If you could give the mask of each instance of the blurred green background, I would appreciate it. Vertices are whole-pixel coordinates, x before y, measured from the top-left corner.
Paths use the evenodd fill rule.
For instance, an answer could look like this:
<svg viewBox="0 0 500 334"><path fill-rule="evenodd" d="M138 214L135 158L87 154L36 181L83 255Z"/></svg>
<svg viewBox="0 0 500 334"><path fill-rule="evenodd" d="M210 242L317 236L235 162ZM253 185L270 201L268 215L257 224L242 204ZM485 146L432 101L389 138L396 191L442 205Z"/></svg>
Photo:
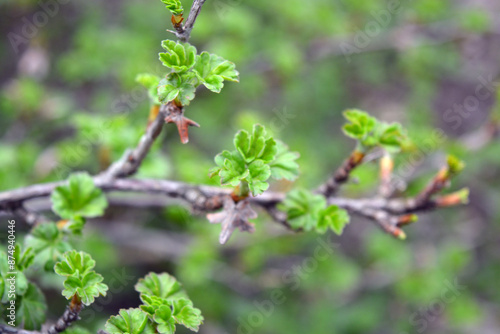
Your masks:
<svg viewBox="0 0 500 334"><path fill-rule="evenodd" d="M396 175L408 181L406 194L416 194L443 163L449 151L467 162L467 169L453 184L451 190L471 187L471 204L465 207L422 214L418 223L407 228L408 241L395 241L370 223L355 216L342 237L288 233L261 212L255 235L236 233L226 246L217 245L219 226L210 225L202 216L197 218L178 203L164 207L165 199L110 194L111 206L103 218L92 220L75 247L91 253L110 288L109 296L83 311L78 325L94 331L113 313L140 303L132 285L149 271L166 271L178 277L206 319L200 333L497 333L500 326L500 246L499 229L500 143L494 140L500 116L495 83L500 72L500 3L495 0L472 1L430 0L408 1L333 0L287 1L207 0L192 32L191 42L201 51L208 50L236 63L241 83L228 83L220 95L201 89L185 113L202 126L191 130L189 145L181 145L174 125L168 125L141 168L138 176L180 180L192 183L211 183L207 175L215 154L230 146L234 132L260 122L300 154L301 176L296 185L313 188L322 182L352 150L355 143L341 135L342 111L357 106L384 120L404 123L415 145L397 159ZM0 3L0 162L0 191L65 178L73 171L82 170L97 173L119 158L126 148L134 146L145 129L150 106L145 90L133 80L138 73L148 72L163 76L167 72L157 59L161 40L170 38L170 15L159 0L60 1L4 0ZM360 183L351 183L342 190L345 196L373 195L377 185L378 165L372 161L353 173ZM65 308L58 281L49 278L39 281L49 301L49 317L56 319ZM37 200L32 207L48 211L47 202ZM292 184L272 184L274 190L289 190ZM318 258L316 248L326 251Z"/></svg>

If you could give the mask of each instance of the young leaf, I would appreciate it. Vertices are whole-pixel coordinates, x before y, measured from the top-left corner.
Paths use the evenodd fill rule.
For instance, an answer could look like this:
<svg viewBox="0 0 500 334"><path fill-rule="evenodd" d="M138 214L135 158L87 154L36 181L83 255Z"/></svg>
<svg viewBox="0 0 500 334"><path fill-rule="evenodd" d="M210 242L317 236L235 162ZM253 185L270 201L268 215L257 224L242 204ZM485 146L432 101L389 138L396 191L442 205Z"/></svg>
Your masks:
<svg viewBox="0 0 500 334"><path fill-rule="evenodd" d="M309 191L297 189L288 193L284 201L280 204L279 209L286 212L291 226L295 228L301 228L307 231L313 230L317 227L321 212L326 206L326 201L324 197L320 195L314 195Z"/></svg>
<svg viewBox="0 0 500 334"><path fill-rule="evenodd" d="M271 176L275 179L285 179L291 181L295 180L299 174L299 165L294 161L300 157L299 153L295 152L290 152L287 146L282 142L276 139L276 145L277 151L276 155L274 159L270 164L271 170Z"/></svg>
<svg viewBox="0 0 500 334"><path fill-rule="evenodd" d="M393 153L397 153L401 150L401 146L403 142L406 138L406 136L402 127L400 123L395 123L389 124L380 122L378 128L379 126L378 144L389 152Z"/></svg>
<svg viewBox="0 0 500 334"><path fill-rule="evenodd" d="M256 159L260 159L267 163L268 162L274 159L277 152L276 141L272 138L266 138L266 132L263 126L255 124L251 136L247 131L241 130L237 133L234 139L234 145L244 158L246 163L250 163Z"/></svg>
<svg viewBox="0 0 500 334"><path fill-rule="evenodd" d="M17 324L24 324L24 329L29 330L40 330L41 326L45 322L47 307L46 301L44 295L36 285L29 283L26 293L18 300L15 301L18 306L16 314L16 320Z"/></svg>
<svg viewBox="0 0 500 334"><path fill-rule="evenodd" d="M352 109L344 112L344 117L352 123L344 124L343 129L344 133L348 136L361 141L365 140L369 133L373 131L377 123L376 119L370 116L365 112L356 109Z"/></svg>
<svg viewBox="0 0 500 334"><path fill-rule="evenodd" d="M183 7L180 1L178 0L160 0L167 6L165 7L171 11L173 15L181 15L183 12Z"/></svg>
<svg viewBox="0 0 500 334"><path fill-rule="evenodd" d="M175 42L171 40L162 40L162 47L167 51L164 53L159 53L159 58L162 62L164 66L171 68L174 72L184 72L192 68L195 63L196 59L196 55L197 51L196 48L188 43L183 43Z"/></svg>
<svg viewBox="0 0 500 334"><path fill-rule="evenodd" d="M72 250L63 254L63 260L55 265L54 269L56 274L63 276L80 275L84 275L91 271L95 266L95 262L90 255L81 251Z"/></svg>
<svg viewBox="0 0 500 334"><path fill-rule="evenodd" d="M85 274L75 275L67 277L63 284L65 288L62 292L63 296L64 296L69 300L76 294L78 295L84 305L89 305L93 303L96 297L99 297L100 295L105 296L108 289L107 285L100 283L103 281L103 277L99 274L93 271L90 271Z"/></svg>
<svg viewBox="0 0 500 334"><path fill-rule="evenodd" d="M157 329L160 334L171 334L175 333L175 326L176 322L172 315L172 311L171 307L167 305L163 305L157 309L155 313L153 318L157 324Z"/></svg>
<svg viewBox="0 0 500 334"><path fill-rule="evenodd" d="M266 181L271 175L270 165L265 164L263 160L256 160L248 165L248 175L243 179L248 182L248 185L250 190L254 197L262 193L268 189L269 185Z"/></svg>
<svg viewBox="0 0 500 334"><path fill-rule="evenodd" d="M175 72L169 74L166 78L161 80L157 88L158 99L161 103L165 104L173 100L180 101L181 105L185 106L189 105L190 101L194 99L195 95L195 87L192 81L194 77L192 73L184 73L180 74Z"/></svg>
<svg viewBox="0 0 500 334"><path fill-rule="evenodd" d="M173 308L172 316L175 320L178 323L193 331L197 332L204 319L199 309L193 307L193 303L187 299L180 299L172 302Z"/></svg>
<svg viewBox="0 0 500 334"><path fill-rule="evenodd" d="M64 219L71 219L76 216L89 217L96 217L102 215L108 204L106 198L100 189L95 186L92 178L87 173L77 173L71 175L69 179L68 184L56 187L51 196L52 204L52 210Z"/></svg>
<svg viewBox="0 0 500 334"><path fill-rule="evenodd" d="M68 251L73 247L63 240L64 236L55 223L45 223L36 226L26 238L25 241L25 246L28 248L32 248L35 255L35 262L44 267L47 263L50 271L53 267L53 263L57 261L61 258L62 254Z"/></svg>
<svg viewBox="0 0 500 334"><path fill-rule="evenodd" d="M220 57L214 54L210 54L204 51L200 55L196 56L196 63L194 67L194 70L201 83L210 90L214 92L219 93L224 86L223 81L226 80L235 82L239 82L239 74L235 68L235 64Z"/></svg>
<svg viewBox="0 0 500 334"><path fill-rule="evenodd" d="M105 327L106 331L111 334L151 334L155 333L154 329L148 320L148 315L139 309L135 308L126 310L123 309L119 311L119 315L115 316L111 316L109 320L106 322Z"/></svg>
<svg viewBox="0 0 500 334"><path fill-rule="evenodd" d="M182 288L181 284L172 276L166 273L158 274L154 273L150 273L143 278L141 278L135 286L135 288L139 293L144 294L151 296L155 296L167 300L173 300L181 298L187 298L187 294Z"/></svg>
<svg viewBox="0 0 500 334"><path fill-rule="evenodd" d="M317 233L325 233L329 228L333 230L337 235L341 235L345 226L349 223L349 217L348 212L336 206L332 205L320 211L319 216L319 220L316 229Z"/></svg>

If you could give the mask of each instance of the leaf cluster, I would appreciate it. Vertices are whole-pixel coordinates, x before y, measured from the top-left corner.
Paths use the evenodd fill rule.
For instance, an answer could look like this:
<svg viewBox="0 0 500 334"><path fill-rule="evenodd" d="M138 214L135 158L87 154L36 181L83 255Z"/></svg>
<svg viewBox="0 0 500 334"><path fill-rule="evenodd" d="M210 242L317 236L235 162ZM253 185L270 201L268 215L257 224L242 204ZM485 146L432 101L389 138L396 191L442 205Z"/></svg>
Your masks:
<svg viewBox="0 0 500 334"><path fill-rule="evenodd" d="M95 298L101 295L105 296L108 289L107 285L102 283L103 277L94 271L95 262L89 254L81 251L72 250L63 254L63 259L55 265L54 270L56 274L66 278L63 284L65 288L62 293L68 300L72 299L74 295L78 296L83 304L88 306L94 302Z"/></svg>
<svg viewBox="0 0 500 334"><path fill-rule="evenodd" d="M210 90L214 92L219 93L223 87L225 80L235 82L239 82L239 73L235 68L235 64L219 56L209 53L205 51L197 55L197 48L187 43L175 42L171 40L163 40L162 45L165 52L159 53L159 58L163 65L171 69L171 72L164 78L160 80L157 86L157 92L158 102L165 104L171 101L176 101L177 105L187 106L195 96L195 91L198 86L203 85ZM140 79L150 87L153 80L150 74L147 78L143 75Z"/></svg>
<svg viewBox="0 0 500 334"><path fill-rule="evenodd" d="M140 298L143 303L139 308L124 310L120 310L119 315L110 317L105 326L106 330L111 334L146 334L153 333L168 334L175 333L176 325L180 324L193 331L198 331L199 327L203 322L203 318L199 309L193 307L193 304L180 284L175 278L165 273L160 274L150 273L136 284L135 288L140 294Z"/></svg>
<svg viewBox="0 0 500 334"><path fill-rule="evenodd" d="M404 142L406 139L406 134L400 123L388 123L380 121L363 111L355 109L351 109L344 112L344 117L350 122L343 126L343 132L348 136L357 140L359 150L365 152L368 150L377 146L383 148L389 152L396 153L400 151Z"/></svg>
<svg viewBox="0 0 500 334"><path fill-rule="evenodd" d="M268 180L271 176L276 179L280 179L295 180L299 174L298 165L295 161L299 156L298 153L288 151L288 147L284 144L268 136L264 127L256 123L251 134L244 130L240 130L235 136L233 141L235 150L231 151L226 150L216 156L215 161L217 167L212 168L210 172L210 176L218 175L221 180L221 185L230 185L234 187L240 187L243 196L247 195L246 187L255 196L260 194L267 190L269 186Z"/></svg>
<svg viewBox="0 0 500 334"><path fill-rule="evenodd" d="M302 229L305 231L313 231L323 234L329 229L333 230L336 234L341 235L345 226L349 223L349 216L346 211L334 205L328 205L324 196L314 194L309 191L301 189L296 189L289 192L283 202L279 205L279 209L287 213L287 218L291 226L296 229Z"/></svg>

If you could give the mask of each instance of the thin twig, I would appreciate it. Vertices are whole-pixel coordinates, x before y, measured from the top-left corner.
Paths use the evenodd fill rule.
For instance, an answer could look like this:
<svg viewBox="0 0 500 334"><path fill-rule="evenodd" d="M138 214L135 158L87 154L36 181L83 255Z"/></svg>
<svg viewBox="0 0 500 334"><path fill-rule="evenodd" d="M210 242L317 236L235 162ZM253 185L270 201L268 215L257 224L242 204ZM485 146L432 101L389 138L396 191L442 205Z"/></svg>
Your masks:
<svg viewBox="0 0 500 334"><path fill-rule="evenodd" d="M195 22L200 12L202 7L206 0L194 0L188 17L182 29L178 29L176 32L176 36L180 41L185 43L189 41L190 35Z"/></svg>

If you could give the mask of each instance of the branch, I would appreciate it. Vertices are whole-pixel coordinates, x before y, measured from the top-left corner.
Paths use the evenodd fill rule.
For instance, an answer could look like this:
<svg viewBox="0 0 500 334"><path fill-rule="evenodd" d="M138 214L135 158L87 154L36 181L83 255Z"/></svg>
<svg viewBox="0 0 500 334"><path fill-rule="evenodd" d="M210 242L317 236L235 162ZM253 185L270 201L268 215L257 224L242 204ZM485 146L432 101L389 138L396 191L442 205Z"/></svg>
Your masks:
<svg viewBox="0 0 500 334"><path fill-rule="evenodd" d="M189 40L192 29L197 18L200 12L202 7L206 0L194 0L188 17L183 27L176 29L176 33L175 31L176 36L180 41L185 43Z"/></svg>
<svg viewBox="0 0 500 334"><path fill-rule="evenodd" d="M164 119L171 113L174 107L171 103L161 106L157 116L153 122L148 127L146 131L139 141L138 145L135 149L126 151L120 160L114 163L104 172L100 176L104 178L126 177L135 174L149 151L155 140L159 135L165 122Z"/></svg>
<svg viewBox="0 0 500 334"><path fill-rule="evenodd" d="M327 197L329 197L337 192L338 188L343 184L347 182L352 171L354 169L362 163L365 156L363 153L355 149L351 154L349 158L345 160L341 166L337 169L330 179L329 179L315 191Z"/></svg>

